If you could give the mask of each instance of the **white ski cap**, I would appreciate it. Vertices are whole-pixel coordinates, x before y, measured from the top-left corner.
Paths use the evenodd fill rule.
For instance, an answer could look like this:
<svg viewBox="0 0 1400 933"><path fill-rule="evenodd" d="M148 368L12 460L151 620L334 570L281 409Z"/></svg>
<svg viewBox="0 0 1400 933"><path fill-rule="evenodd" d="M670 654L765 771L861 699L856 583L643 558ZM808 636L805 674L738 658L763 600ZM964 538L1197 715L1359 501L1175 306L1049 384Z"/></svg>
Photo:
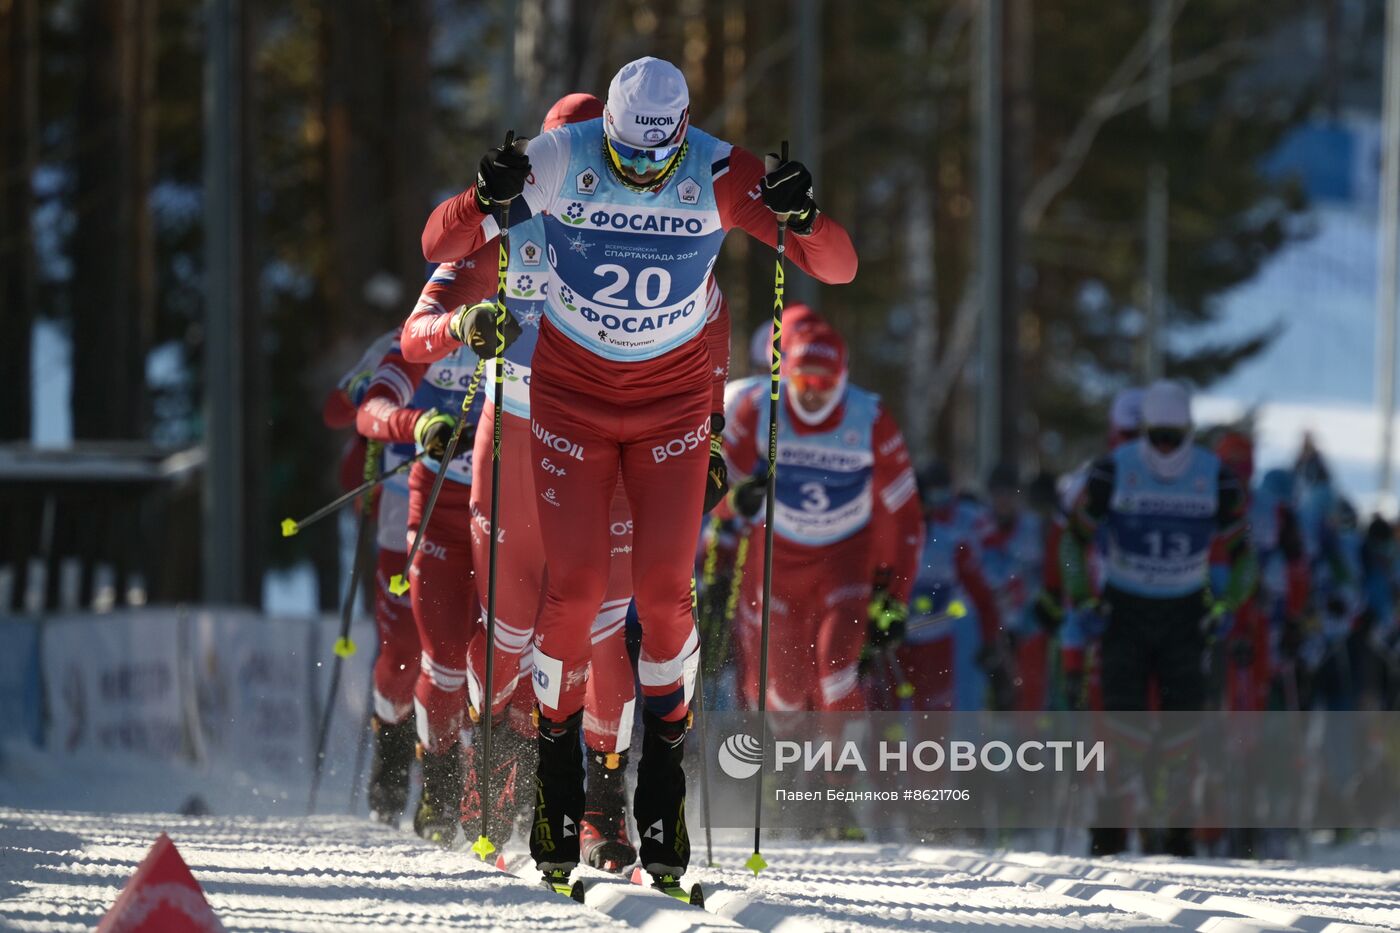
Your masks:
<svg viewBox="0 0 1400 933"><path fill-rule="evenodd" d="M765 371L770 367L772 356L772 320L764 320L755 329L750 339L749 350L749 359L751 364L757 370Z"/></svg>
<svg viewBox="0 0 1400 933"><path fill-rule="evenodd" d="M1111 405L1109 419L1111 430L1119 432L1140 431L1142 424L1142 413L1144 390L1139 387L1130 387L1119 391L1114 397Z"/></svg>
<svg viewBox="0 0 1400 933"><path fill-rule="evenodd" d="M688 89L683 73L673 63L647 56L624 65L613 78L609 87L604 116L605 131L609 137L627 145L642 148L676 145L683 139L688 123Z"/></svg>
<svg viewBox="0 0 1400 933"><path fill-rule="evenodd" d="M1173 427L1187 429L1191 427L1190 396L1185 386L1173 380L1158 380L1148 387L1143 398L1142 410L1143 424L1148 427Z"/></svg>

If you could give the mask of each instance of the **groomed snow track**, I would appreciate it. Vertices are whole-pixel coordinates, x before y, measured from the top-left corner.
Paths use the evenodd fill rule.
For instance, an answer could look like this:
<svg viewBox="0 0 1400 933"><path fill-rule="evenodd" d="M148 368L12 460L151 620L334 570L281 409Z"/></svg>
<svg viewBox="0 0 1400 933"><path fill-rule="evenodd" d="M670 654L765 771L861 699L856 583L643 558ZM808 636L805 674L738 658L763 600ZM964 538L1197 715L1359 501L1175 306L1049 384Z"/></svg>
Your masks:
<svg viewBox="0 0 1400 933"><path fill-rule="evenodd" d="M587 871L593 883L581 907L528 881L481 864L466 852L443 852L407 834L348 817L297 819L192 818L164 815L107 815L0 809L0 928L19 930L91 930L161 831L169 832L226 928L233 930L593 930L704 931L895 930L1148 929L1220 933L1277 930L1323 933L1400 929L1400 871L1290 864L1138 859L1094 860L1035 854L876 844L769 844L764 849L771 866L758 880L739 867L748 854L746 845L716 846L717 867L696 867L686 878L705 884L710 911L702 911L622 880Z"/></svg>

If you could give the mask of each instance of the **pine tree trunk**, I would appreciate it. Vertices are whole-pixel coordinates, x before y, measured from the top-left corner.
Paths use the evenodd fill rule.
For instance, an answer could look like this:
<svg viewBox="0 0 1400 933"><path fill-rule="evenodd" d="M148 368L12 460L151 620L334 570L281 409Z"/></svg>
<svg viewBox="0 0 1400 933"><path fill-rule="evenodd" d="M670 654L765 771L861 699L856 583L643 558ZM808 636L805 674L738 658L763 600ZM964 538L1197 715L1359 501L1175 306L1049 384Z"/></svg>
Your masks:
<svg viewBox="0 0 1400 933"><path fill-rule="evenodd" d="M148 424L144 358L150 345L154 316L154 247L150 214L146 207L154 165L154 109L152 99L155 48L153 0L91 0L83 6L80 44L85 68L80 87L77 123L89 137L76 156L76 229L74 234L73 421L75 439L141 439Z"/></svg>
<svg viewBox="0 0 1400 933"><path fill-rule="evenodd" d="M6 374L7 401L0 409L0 441L28 441L31 435L31 406L32 376L30 350L33 319L38 309L31 222L33 203L31 179L37 149L38 41L36 0L12 0L0 6L0 123L0 335L0 371Z"/></svg>

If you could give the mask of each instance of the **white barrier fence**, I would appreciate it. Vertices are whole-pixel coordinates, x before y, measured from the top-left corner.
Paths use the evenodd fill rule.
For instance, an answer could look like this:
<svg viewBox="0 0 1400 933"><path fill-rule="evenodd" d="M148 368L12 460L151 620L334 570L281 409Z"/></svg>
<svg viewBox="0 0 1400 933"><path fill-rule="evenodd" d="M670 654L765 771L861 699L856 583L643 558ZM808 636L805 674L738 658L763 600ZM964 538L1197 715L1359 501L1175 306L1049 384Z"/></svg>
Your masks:
<svg viewBox="0 0 1400 933"><path fill-rule="evenodd" d="M141 608L101 614L68 614L0 619L0 633L14 632L18 641L38 642L23 661L16 654L0 667L0 696L6 715L0 718L0 738L36 740L46 749L76 755L124 754L212 767L234 766L300 783L309 774L331 669L338 618L271 618L245 610L213 608ZM349 777L366 714L371 666L376 647L373 623L361 619L351 631L359 650L345 662L328 749L327 771Z"/></svg>

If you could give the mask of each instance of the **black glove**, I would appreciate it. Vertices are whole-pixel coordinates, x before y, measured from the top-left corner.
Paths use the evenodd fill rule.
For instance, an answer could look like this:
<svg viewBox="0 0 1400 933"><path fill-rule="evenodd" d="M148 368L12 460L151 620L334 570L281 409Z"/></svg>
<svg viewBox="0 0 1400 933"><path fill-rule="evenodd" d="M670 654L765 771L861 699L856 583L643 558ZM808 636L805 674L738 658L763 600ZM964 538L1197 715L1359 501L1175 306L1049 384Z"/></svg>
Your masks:
<svg viewBox="0 0 1400 933"><path fill-rule="evenodd" d="M455 425L455 420L452 416L438 412L436 409L429 409L420 415L415 425L414 435L416 441L431 459L440 462L445 454L447 445Z"/></svg>
<svg viewBox="0 0 1400 933"><path fill-rule="evenodd" d="M479 356L495 356L495 316L497 309L495 301L483 301L471 306L463 305L454 312L448 326L449 334ZM522 333L521 325L507 309L505 313L503 332L505 348L509 348Z"/></svg>
<svg viewBox="0 0 1400 933"><path fill-rule="evenodd" d="M520 139L495 147L484 154L480 162L476 185L477 203L483 212L491 212L498 202L511 200L522 193L526 180L531 171L531 164L524 150L525 139Z"/></svg>
<svg viewBox="0 0 1400 933"><path fill-rule="evenodd" d="M763 507L767 489L766 479L754 477L744 480L733 489L732 500L735 512L747 519L753 519Z"/></svg>
<svg viewBox="0 0 1400 933"><path fill-rule="evenodd" d="M788 228L798 235L806 235L810 233L817 214L817 208L813 196L813 183L811 173L802 163L794 161L781 161L778 155L770 153L766 162L767 173L761 181L761 194L765 205L781 218L785 216Z"/></svg>
<svg viewBox="0 0 1400 933"><path fill-rule="evenodd" d="M872 598L868 608L869 633L868 643L871 648L879 650L903 640L908 618L908 605L894 598L888 591L877 587L872 593Z"/></svg>
<svg viewBox="0 0 1400 933"><path fill-rule="evenodd" d="M703 511L708 514L723 500L729 489L727 466L723 456L723 432L725 421L723 414L715 413L711 415L710 452Z"/></svg>

